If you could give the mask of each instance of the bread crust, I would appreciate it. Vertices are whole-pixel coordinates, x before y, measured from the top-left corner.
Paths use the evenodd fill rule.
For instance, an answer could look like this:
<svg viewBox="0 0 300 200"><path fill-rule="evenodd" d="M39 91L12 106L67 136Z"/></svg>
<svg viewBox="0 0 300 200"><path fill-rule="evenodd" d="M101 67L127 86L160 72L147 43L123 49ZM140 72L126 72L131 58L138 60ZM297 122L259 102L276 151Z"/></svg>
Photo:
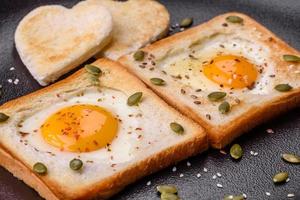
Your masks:
<svg viewBox="0 0 300 200"><path fill-rule="evenodd" d="M266 102L259 106L253 106L249 109L245 110L244 114L226 124L217 126L212 124L206 119L198 114L190 107L180 100L169 94L162 88L154 85L149 82L149 77L140 74L137 66L132 59L132 55L120 57L119 62L123 64L128 70L140 78L156 93L171 105L204 127L208 133L210 144L213 148L221 149L243 133L249 130L255 126L274 117L295 107L299 106L300 102L300 88L295 88L291 91L287 93L283 93L278 97L274 98L270 101ZM183 32L174 35L154 43L142 49L149 54L159 55L162 53L179 46L184 43L196 39L199 33L213 33L216 29L215 25L221 25L226 17L232 15L238 16L244 19L245 26L255 29L265 37L265 41L260 41L267 46L271 46L273 50L286 54L300 55L300 52L288 45L270 31L248 16L241 13L231 12L218 16L207 22ZM278 57L272 57L280 72L288 76L287 69L288 65Z"/></svg>
<svg viewBox="0 0 300 200"><path fill-rule="evenodd" d="M17 157L8 149L4 145L0 143L0 164L16 176L21 179L27 184L36 190L44 198L48 200L77 200L90 199L96 197L103 199L107 199L121 190L127 185L143 177L182 160L205 150L209 147L207 137L202 128L192 121L180 114L164 102L150 90L146 88L143 83L132 75L128 73L126 69L114 62L106 59L100 59L92 64L99 67L103 70L109 69L114 76L115 83L107 75L107 79L103 76L102 84L109 87L111 83L115 87L122 84L125 87L121 88L131 93L138 88L146 95L151 98L154 103L164 109L171 114L179 115L186 123L193 127L193 134L176 145L158 152L138 162L133 163L126 168L119 171L113 175L100 181L93 185L82 188L80 191L73 191L68 188L63 188L57 183L46 176L39 176L34 174L29 166L24 163L22 159ZM46 88L40 90L28 95L4 104L0 108L1 112L5 112L12 115L14 111L28 106L32 106L32 99L36 99L45 98L47 94L51 94L55 95L56 91L66 90L74 83L86 82L85 76L86 72L83 68L69 77Z"/></svg>

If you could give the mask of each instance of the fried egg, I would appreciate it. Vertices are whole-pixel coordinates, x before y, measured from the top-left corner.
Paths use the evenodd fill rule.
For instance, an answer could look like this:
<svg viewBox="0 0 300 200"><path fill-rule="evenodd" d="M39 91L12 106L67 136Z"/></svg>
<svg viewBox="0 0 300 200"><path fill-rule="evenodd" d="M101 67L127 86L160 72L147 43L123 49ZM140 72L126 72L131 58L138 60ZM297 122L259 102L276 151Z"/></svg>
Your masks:
<svg viewBox="0 0 300 200"><path fill-rule="evenodd" d="M113 151L114 157L114 162L124 162L130 160L134 155L137 144L141 145L140 137L140 133L143 128L143 123L137 118L143 114L138 107L132 107L126 106L127 97L122 92L111 89L102 89L100 93L96 89L84 90L79 94L66 98L61 101L39 111L26 118L22 124L21 133L32 133L26 135L26 144L33 146L40 151L57 153L76 154L89 157L97 156L97 159L107 159L111 156L109 152Z"/></svg>
<svg viewBox="0 0 300 200"><path fill-rule="evenodd" d="M186 52L173 56L167 59L162 66L163 70L165 71L173 77L177 78L182 84L189 86L195 89L200 89L204 91L227 90L238 92L247 91L254 94L263 94L270 90L268 82L272 81L269 76L274 73L273 64L272 60L269 58L270 50L266 48L261 44L257 43L252 43L248 40L222 35L217 35L201 43L201 45L190 52Z"/></svg>

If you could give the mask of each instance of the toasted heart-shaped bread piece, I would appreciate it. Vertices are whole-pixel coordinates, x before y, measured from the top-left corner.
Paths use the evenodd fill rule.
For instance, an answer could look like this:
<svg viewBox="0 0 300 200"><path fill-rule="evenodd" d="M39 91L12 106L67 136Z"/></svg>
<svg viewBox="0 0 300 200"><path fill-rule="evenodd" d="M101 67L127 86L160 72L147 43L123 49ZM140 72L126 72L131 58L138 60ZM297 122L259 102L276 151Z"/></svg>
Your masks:
<svg viewBox="0 0 300 200"><path fill-rule="evenodd" d="M90 4L86 2L81 2L70 9L57 5L44 6L36 8L25 16L20 22L15 33L15 45L22 61L36 80L43 86L48 84L54 81L62 75L74 68L88 59L101 50L104 46L108 44L111 38L112 24L112 17L109 11L103 6L95 4Z"/></svg>
<svg viewBox="0 0 300 200"><path fill-rule="evenodd" d="M196 123L181 114L162 100L149 89L138 79L118 63L105 59L101 59L75 73L68 78L36 92L7 103L0 107L0 164L37 191L43 197L48 200L54 200L91 199L97 196L101 199L106 199L122 189L127 185L142 177L157 171L183 159L208 149L208 142L205 131Z"/></svg>
<svg viewBox="0 0 300 200"><path fill-rule="evenodd" d="M120 57L129 53L133 52L149 43L159 39L167 34L170 18L168 11L165 7L158 2L153 0L130 0L124 1L102 0L86 0L90 3L102 5L109 9L113 17L113 38L111 43L102 51L95 56L99 58L104 56L109 58L113 60L117 60Z"/></svg>
<svg viewBox="0 0 300 200"><path fill-rule="evenodd" d="M205 127L208 132L211 145L216 148L221 148L228 144L237 137L260 123L294 107L299 106L300 98L300 52L289 46L264 27L246 15L238 13L228 13L216 17L203 24L157 42L146 47L137 53L121 57L120 62L139 77L169 103Z"/></svg>

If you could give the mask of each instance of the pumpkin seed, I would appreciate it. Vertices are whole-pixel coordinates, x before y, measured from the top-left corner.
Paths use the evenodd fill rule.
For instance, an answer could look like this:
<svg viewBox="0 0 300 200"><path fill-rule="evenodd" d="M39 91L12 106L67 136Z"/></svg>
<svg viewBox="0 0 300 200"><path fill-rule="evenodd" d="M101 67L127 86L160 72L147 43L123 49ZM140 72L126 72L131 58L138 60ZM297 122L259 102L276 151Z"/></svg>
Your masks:
<svg viewBox="0 0 300 200"><path fill-rule="evenodd" d="M150 80L152 84L156 85L161 86L165 85L166 83L163 79L157 78L151 78Z"/></svg>
<svg viewBox="0 0 300 200"><path fill-rule="evenodd" d="M7 121L9 118L10 117L3 113L0 113L0 123L3 122Z"/></svg>
<svg viewBox="0 0 300 200"><path fill-rule="evenodd" d="M238 144L234 144L230 149L230 153L231 157L235 159L239 159L243 156L243 152L242 147Z"/></svg>
<svg viewBox="0 0 300 200"><path fill-rule="evenodd" d="M218 108L220 112L220 113L225 114L229 112L230 110L230 104L226 101L224 101L224 102L220 104Z"/></svg>
<svg viewBox="0 0 300 200"><path fill-rule="evenodd" d="M33 169L34 172L41 175L45 175L47 172L47 168L43 163L39 162L38 162L34 164Z"/></svg>
<svg viewBox="0 0 300 200"><path fill-rule="evenodd" d="M292 88L293 87L288 84L279 84L275 86L275 89L280 92L287 92L291 90Z"/></svg>
<svg viewBox="0 0 300 200"><path fill-rule="evenodd" d="M93 65L85 65L85 68L87 72L91 74L96 76L100 76L102 72L101 69L100 69L97 67Z"/></svg>
<svg viewBox="0 0 300 200"><path fill-rule="evenodd" d="M233 23L242 23L243 21L243 19L241 17L237 16L228 16L226 19L226 21Z"/></svg>
<svg viewBox="0 0 300 200"><path fill-rule="evenodd" d="M222 99L226 96L226 93L224 92L213 92L208 95L208 99L211 101L218 101Z"/></svg>
<svg viewBox="0 0 300 200"><path fill-rule="evenodd" d="M235 196L233 195L229 195L225 196L223 200L245 200L245 197L242 195Z"/></svg>
<svg viewBox="0 0 300 200"><path fill-rule="evenodd" d="M136 61L143 61L145 56L145 52L140 50L136 52L135 52L133 56Z"/></svg>
<svg viewBox="0 0 300 200"><path fill-rule="evenodd" d="M161 200L179 200L179 198L176 194L168 193L163 192L162 194L161 192Z"/></svg>
<svg viewBox="0 0 300 200"><path fill-rule="evenodd" d="M176 187L171 185L158 185L156 188L158 192L163 193L167 193L176 194L178 191Z"/></svg>
<svg viewBox="0 0 300 200"><path fill-rule="evenodd" d="M286 154L282 154L282 156L281 156L283 160L285 160L287 162L295 164L300 164L300 156L294 154L284 153Z"/></svg>
<svg viewBox="0 0 300 200"><path fill-rule="evenodd" d="M186 28L191 26L193 23L193 18L184 18L180 23L180 27L182 28Z"/></svg>
<svg viewBox="0 0 300 200"><path fill-rule="evenodd" d="M170 123L170 128L176 133L181 135L182 133L183 135L184 129L180 124L179 124L175 122L171 122L173 123Z"/></svg>
<svg viewBox="0 0 300 200"><path fill-rule="evenodd" d="M300 57L299 56L291 55L283 55L283 60L289 62L300 62Z"/></svg>
<svg viewBox="0 0 300 200"><path fill-rule="evenodd" d="M276 183L281 183L286 181L289 175L287 172L280 172L278 173L273 176L273 182Z"/></svg>
<svg viewBox="0 0 300 200"><path fill-rule="evenodd" d="M70 161L69 165L71 169L76 171L81 169L83 165L83 162L79 159L74 159Z"/></svg>
<svg viewBox="0 0 300 200"><path fill-rule="evenodd" d="M129 106L133 106L138 104L140 101L142 97L143 93L141 92L137 92L135 93L128 98L127 103Z"/></svg>

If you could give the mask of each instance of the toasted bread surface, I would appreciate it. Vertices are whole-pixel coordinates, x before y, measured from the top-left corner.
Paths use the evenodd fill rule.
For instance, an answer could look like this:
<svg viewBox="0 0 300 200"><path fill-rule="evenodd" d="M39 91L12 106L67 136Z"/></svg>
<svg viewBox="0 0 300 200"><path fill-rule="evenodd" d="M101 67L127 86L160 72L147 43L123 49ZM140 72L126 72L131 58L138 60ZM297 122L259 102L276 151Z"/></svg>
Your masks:
<svg viewBox="0 0 300 200"><path fill-rule="evenodd" d="M206 134L200 126L171 108L150 90L140 81L115 62L104 59L96 61L93 65L99 67L103 72L100 78L100 86L93 86L90 75L83 68L68 78L36 92L9 102L0 107L0 112L5 113L10 116L9 120L0 124L0 131L2 136L0 140L0 164L16 176L39 192L41 196L47 199L62 199L66 200L77 199L89 199L97 196L104 199L109 198L127 185L142 177L168 166L185 158L196 154L207 149L208 145ZM142 139L133 144L138 146L133 152L133 157L126 161L116 159L112 162L110 157L104 160L94 158L106 154L106 149L101 149L94 152L82 154L62 151L46 144L43 140L33 140L31 136L40 132L24 135L20 134L20 123L25 123L29 117L42 112L48 107L70 101L78 95L88 91L103 93L113 90L126 98L138 91L143 92L142 102L135 108L140 110L143 117L135 118L131 120L139 120L145 126L142 134ZM79 155L84 162L84 168L80 173L72 171L68 165L70 160ZM32 170L32 165L37 162L42 162L48 167L48 173L44 176L36 175ZM169 123L175 121L179 123L185 128L184 135L177 135L170 130ZM123 107L127 107L126 100L119 104ZM120 130L118 137L128 133ZM114 152L114 140L113 143L111 152ZM86 162L86 158L94 162ZM112 165L115 161L117 165Z"/></svg>
<svg viewBox="0 0 300 200"><path fill-rule="evenodd" d="M132 72L140 78L147 84L160 96L173 106L205 127L209 135L211 145L216 148L221 148L233 141L234 139L255 126L281 113L299 105L300 97L300 79L299 74L300 64L295 62L288 62L283 60L283 55L289 54L299 56L299 51L295 50L253 19L241 13L227 13L216 17L205 23L157 42L142 49L147 55L142 62L134 60L133 54L121 57L119 61ZM217 85L205 77L200 75L200 68L193 72L199 75L190 74L199 82L205 82L206 87L202 88L198 88L190 81L184 79L192 79L188 76L177 77L169 74L164 70L182 60L197 60L207 56L206 52L214 48L223 48L224 50L220 54L229 54L233 52L240 54L245 57L249 55L253 55L254 51L259 52L252 58L249 56L249 60L253 61L261 70L254 88L248 88L241 90L232 89ZM231 111L226 114L220 113L218 109L220 102L210 102L207 95L216 91L222 91L228 94L225 99L231 104ZM288 92L278 92L273 88L279 84L288 84L294 88ZM166 81L166 85L162 87L152 84L150 79L154 77L160 78ZM230 16L237 16L243 19L243 23L230 23L225 19ZM219 45L208 48L213 44ZM240 53L247 49L247 53ZM241 46L242 43L246 45Z"/></svg>
<svg viewBox="0 0 300 200"><path fill-rule="evenodd" d="M154 41L159 39L167 34L170 18L169 14L166 8L158 2L153 0L132 0L124 1L102 0L87 0L87 2L104 6L110 11L113 17L113 36L112 41L104 50L99 53L96 57L102 57L104 56L113 60L116 60L120 57L127 54L132 52Z"/></svg>
<svg viewBox="0 0 300 200"><path fill-rule="evenodd" d="M35 9L26 15L20 22L15 33L15 44L21 59L32 75L40 84L44 86L54 81L67 72L76 67L94 55L110 42L112 29L112 17L109 11L104 7L100 5L87 3L83 1L79 3L70 9L57 5L42 6Z"/></svg>

